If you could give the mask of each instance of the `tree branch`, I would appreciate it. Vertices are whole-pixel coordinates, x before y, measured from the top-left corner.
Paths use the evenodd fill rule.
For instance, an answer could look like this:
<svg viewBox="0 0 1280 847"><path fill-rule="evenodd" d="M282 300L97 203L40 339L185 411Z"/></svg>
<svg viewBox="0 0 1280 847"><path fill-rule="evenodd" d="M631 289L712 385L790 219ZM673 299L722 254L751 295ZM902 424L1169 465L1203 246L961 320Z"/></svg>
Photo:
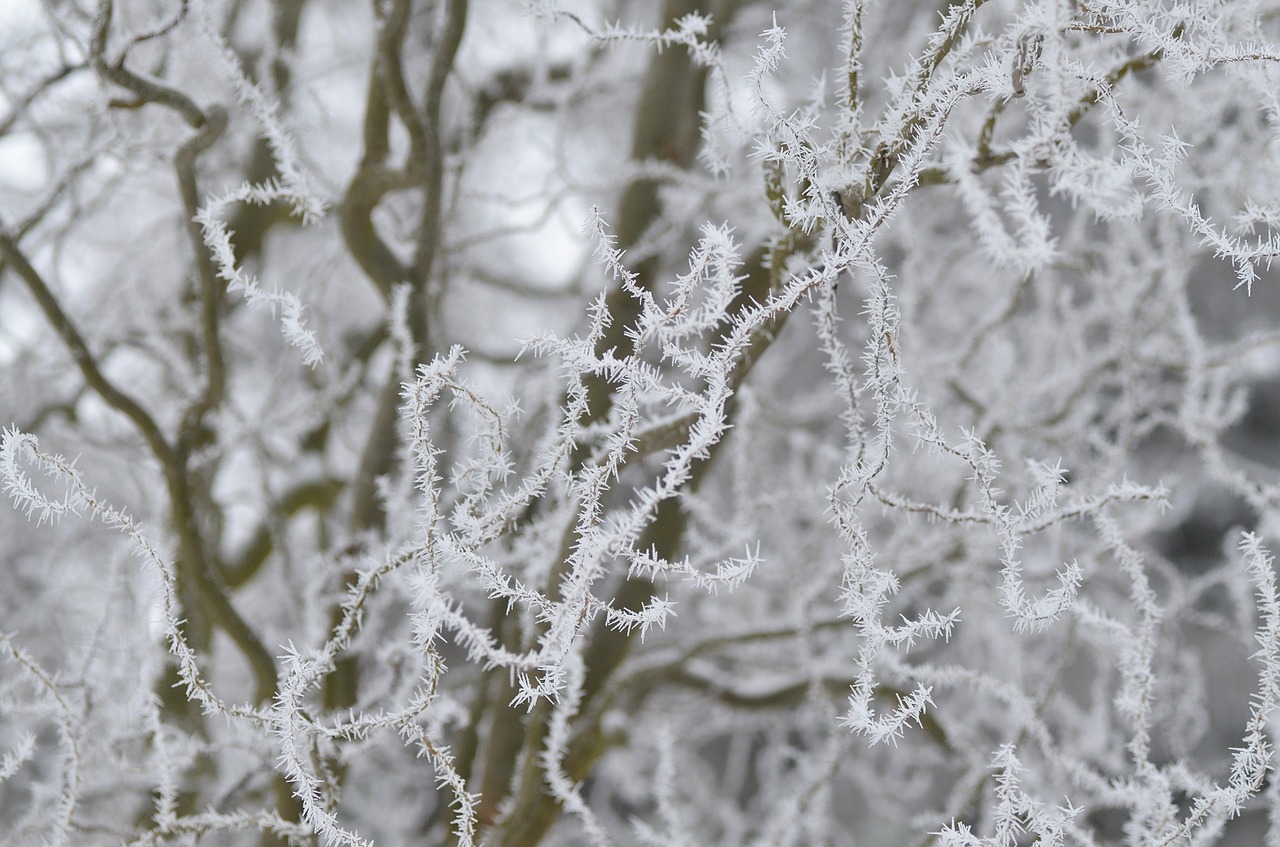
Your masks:
<svg viewBox="0 0 1280 847"><path fill-rule="evenodd" d="M0 254L8 266L22 278L43 313L68 350L89 387L110 407L121 413L132 422L149 445L152 453L162 465L170 465L176 461L175 453L155 421L139 402L115 386L103 373L75 324L63 309L45 281L10 236L4 223L0 219Z"/></svg>

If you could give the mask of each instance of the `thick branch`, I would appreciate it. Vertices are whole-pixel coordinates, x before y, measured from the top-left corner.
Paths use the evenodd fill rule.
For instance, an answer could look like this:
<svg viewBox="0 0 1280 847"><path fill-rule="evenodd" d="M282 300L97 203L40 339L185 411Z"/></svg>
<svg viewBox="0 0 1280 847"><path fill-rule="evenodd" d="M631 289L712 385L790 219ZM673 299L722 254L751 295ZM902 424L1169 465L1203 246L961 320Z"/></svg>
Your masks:
<svg viewBox="0 0 1280 847"><path fill-rule="evenodd" d="M105 79L132 92L137 98L133 101L113 101L112 105L122 108L136 108L149 103L164 105L176 111L194 128L202 127L206 119L205 113L184 93L154 78L141 75L126 68L122 59L118 61L109 61L106 54L108 35L114 8L113 0L101 0L95 21L90 46L90 56L95 72Z"/></svg>
<svg viewBox="0 0 1280 847"><path fill-rule="evenodd" d="M372 221L373 211L389 191L411 187L412 183L408 175L385 165L390 148L389 127L391 112L383 81L387 61L384 54L393 47L398 50L398 42L387 43L388 39L404 39L404 26L391 30L384 28L369 74L362 131L363 154L360 163L345 192L339 208L341 230L349 252L385 299L389 300L392 287L409 279L409 271L380 237Z"/></svg>
<svg viewBox="0 0 1280 847"><path fill-rule="evenodd" d="M271 526L265 521L258 526L234 563L220 569L222 581L230 588L237 588L254 577L274 549L274 537ZM285 493L274 506L275 513L281 518L289 518L306 508L323 510L331 506L346 485L342 480L324 479L302 484Z"/></svg>
<svg viewBox="0 0 1280 847"><path fill-rule="evenodd" d="M445 12L445 19L434 54L421 114L424 148L421 163L423 170L421 186L423 205L419 224L415 263L418 274L424 285L430 278L441 240L441 212L444 200L443 181L443 152L441 136L441 114L445 84L452 70L465 30L469 0L448 0Z"/></svg>
<svg viewBox="0 0 1280 847"><path fill-rule="evenodd" d="M10 236L2 220L0 223L0 253L7 265L23 279L44 315L67 348L89 387L109 406L127 417L137 428L160 463L167 466L176 462L174 451L150 414L134 399L115 386L103 373L75 324L63 309L45 281Z"/></svg>
<svg viewBox="0 0 1280 847"><path fill-rule="evenodd" d="M199 288L201 340L205 362L205 384L200 398L187 410L178 441L189 450L199 438L205 416L221 402L225 393L225 369L219 323L223 297L223 285L218 277L213 258L204 242L202 229L196 218L199 212L200 199L195 160L222 136L227 126L227 113L220 106L210 107L205 124L180 148L175 156L175 166L185 218L185 226L194 254Z"/></svg>
<svg viewBox="0 0 1280 847"><path fill-rule="evenodd" d="M228 230L237 234L233 244L237 266L243 264L246 258L260 253L265 236L272 226L288 218L290 211L285 204L277 202L269 204L242 203L237 205L227 224ZM282 104L287 105L292 77L291 65L282 57L295 49L301 16L307 0L280 0L274 4L273 32L277 53L270 67L273 89ZM267 139L261 135L255 142L245 170L246 181L252 184L263 184L278 176L275 156ZM247 69L253 66L246 56L242 61Z"/></svg>
<svg viewBox="0 0 1280 847"><path fill-rule="evenodd" d="M189 581L195 593L184 596L188 615L207 614L210 621L222 628L244 652L254 674L258 702L268 702L274 694L276 678L274 661L259 640L231 605L223 590L213 579L193 508L187 469L181 455L170 445L154 420L137 401L120 390L104 375L76 326L62 308L44 280L9 236L0 221L0 252L9 266L22 278L48 320L70 352L87 384L112 408L126 416L137 428L162 466L168 487L172 517L181 549L180 574Z"/></svg>

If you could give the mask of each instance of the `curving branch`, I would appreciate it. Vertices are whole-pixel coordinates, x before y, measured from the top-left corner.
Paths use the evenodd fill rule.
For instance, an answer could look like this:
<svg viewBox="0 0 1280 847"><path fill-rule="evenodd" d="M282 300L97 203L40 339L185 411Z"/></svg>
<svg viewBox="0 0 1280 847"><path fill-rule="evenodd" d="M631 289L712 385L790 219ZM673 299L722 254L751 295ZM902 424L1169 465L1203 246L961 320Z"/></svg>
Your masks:
<svg viewBox="0 0 1280 847"><path fill-rule="evenodd" d="M4 222L0 218L0 255L8 266L22 279L48 321L64 344L88 386L109 406L122 414L131 421L146 441L152 453L164 467L176 463L176 454L153 417L142 406L138 401L119 388L105 376L79 330L44 280L9 233Z"/></svg>
<svg viewBox="0 0 1280 847"><path fill-rule="evenodd" d="M202 228L197 220L200 204L196 165L197 158L219 140L226 130L228 119L225 109L219 106L208 108L206 120L199 130L180 147L173 159L185 218L185 228L194 254L199 290L201 343L205 361L205 384L200 396L184 415L179 440L182 449L189 450L195 447L203 429L206 416L221 403L225 395L226 377L219 317L223 304L224 286L218 275L212 255L204 241Z"/></svg>
<svg viewBox="0 0 1280 847"><path fill-rule="evenodd" d="M976 151L970 165L975 173L1004 165L1013 160L1016 155L1012 150L995 150L992 145L999 119L1008 105L1008 101L1001 100L992 105L979 133ZM1103 76L1105 88L1109 89L1127 77L1153 67L1163 56L1163 50L1155 50L1128 59L1110 70ZM1102 94L1102 88L1096 88L1081 97L1078 103L1068 114L1066 121L1066 129L1074 128L1090 111ZM921 186L933 186L953 183L953 180L944 167L930 167L921 170L915 184Z"/></svg>
<svg viewBox="0 0 1280 847"><path fill-rule="evenodd" d="M108 34L114 10L114 0L101 0L95 18L89 47L91 64L99 76L133 93L134 100L112 100L110 106L117 108L138 108L152 103L166 106L180 114L188 124L198 129L203 126L207 116L192 99L182 92L152 77L142 75L125 67L123 57L111 61L107 55Z"/></svg>
<svg viewBox="0 0 1280 847"><path fill-rule="evenodd" d="M265 520L254 531L233 562L220 566L219 573L221 580L230 589L239 588L257 575L275 547L275 536L271 527ZM304 509L311 508L322 511L330 507L347 485L344 480L329 478L301 484L287 491L274 505L274 511L282 518L290 518Z"/></svg>
<svg viewBox="0 0 1280 847"><path fill-rule="evenodd" d="M11 238L0 220L0 251L9 267L21 277L49 322L64 343L89 387L109 406L127 417L143 436L162 468L167 483L172 517L182 553L180 571L191 589L184 596L188 616L208 615L209 621L221 627L245 654L255 677L256 695L259 702L269 702L275 691L276 676L274 659L231 604L223 589L214 578L199 532L185 459L166 438L157 423L139 402L114 385L104 374L81 334L43 278Z"/></svg>

